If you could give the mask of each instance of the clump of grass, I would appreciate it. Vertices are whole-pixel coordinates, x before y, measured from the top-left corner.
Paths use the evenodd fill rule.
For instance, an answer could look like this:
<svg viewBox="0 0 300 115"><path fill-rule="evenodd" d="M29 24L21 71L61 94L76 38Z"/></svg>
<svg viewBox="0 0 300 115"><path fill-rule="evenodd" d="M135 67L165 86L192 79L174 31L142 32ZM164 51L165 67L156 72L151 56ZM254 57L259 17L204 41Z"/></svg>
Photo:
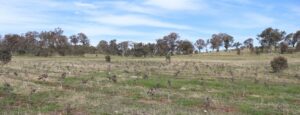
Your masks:
<svg viewBox="0 0 300 115"><path fill-rule="evenodd" d="M71 115L72 113L71 114L72 109L70 104L68 103L64 109L66 115Z"/></svg>
<svg viewBox="0 0 300 115"><path fill-rule="evenodd" d="M143 79L148 79L150 77L146 74L144 74L143 77Z"/></svg>
<svg viewBox="0 0 300 115"><path fill-rule="evenodd" d="M65 79L67 75L66 71L65 73L64 71L61 75L61 79Z"/></svg>
<svg viewBox="0 0 300 115"><path fill-rule="evenodd" d="M179 75L181 71L179 70L177 70L174 74L175 78L176 77Z"/></svg>
<svg viewBox="0 0 300 115"><path fill-rule="evenodd" d="M5 82L3 85L3 86L0 90L1 91L0 94L2 92L4 95L9 96L13 94L13 88L9 83Z"/></svg>
<svg viewBox="0 0 300 115"><path fill-rule="evenodd" d="M88 81L88 79L82 79L81 83L84 84L86 84Z"/></svg>
<svg viewBox="0 0 300 115"><path fill-rule="evenodd" d="M110 81L114 82L112 83L117 83L117 76L116 75L112 75L108 77Z"/></svg>
<svg viewBox="0 0 300 115"><path fill-rule="evenodd" d="M38 78L38 80L46 80L44 79L48 78L48 74L45 73L45 74L40 75Z"/></svg>
<svg viewBox="0 0 300 115"><path fill-rule="evenodd" d="M171 89L172 85L171 80L168 80L168 85Z"/></svg>
<svg viewBox="0 0 300 115"><path fill-rule="evenodd" d="M208 110L213 107L212 106L213 103L210 97L206 97L204 101L203 106L205 109L206 110Z"/></svg>
<svg viewBox="0 0 300 115"><path fill-rule="evenodd" d="M157 88L150 88L147 92L148 95L153 96L154 96L157 90Z"/></svg>

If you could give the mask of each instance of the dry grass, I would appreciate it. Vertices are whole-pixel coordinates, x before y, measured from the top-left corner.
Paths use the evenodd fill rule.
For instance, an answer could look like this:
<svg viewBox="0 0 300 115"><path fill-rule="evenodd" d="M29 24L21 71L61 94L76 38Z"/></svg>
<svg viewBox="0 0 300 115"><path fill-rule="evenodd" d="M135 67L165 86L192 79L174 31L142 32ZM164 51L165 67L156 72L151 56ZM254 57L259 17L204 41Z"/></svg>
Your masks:
<svg viewBox="0 0 300 115"><path fill-rule="evenodd" d="M164 57L141 58L129 57L116 57L112 56L112 63L105 62L104 56L87 55L84 57L54 57L50 58L28 57L14 57L11 63L2 67L0 73L0 110L2 114L61 114L139 114L147 115L154 114L167 114L171 115L176 114L300 114L300 78L295 76L300 74L300 54L288 54L284 55L288 60L289 68L281 73L273 73L269 64L271 59L280 54L263 54L258 56L246 54L237 57L234 52L224 53L218 53L204 54L185 56L173 56L170 64L166 63ZM10 83L13 89L12 96L8 96L1 93L4 83ZM116 75L117 82L115 83L108 78L113 75ZM38 79L43 73L49 76L44 79ZM66 78L61 77L63 73L66 73ZM148 95L149 89L153 95Z"/></svg>

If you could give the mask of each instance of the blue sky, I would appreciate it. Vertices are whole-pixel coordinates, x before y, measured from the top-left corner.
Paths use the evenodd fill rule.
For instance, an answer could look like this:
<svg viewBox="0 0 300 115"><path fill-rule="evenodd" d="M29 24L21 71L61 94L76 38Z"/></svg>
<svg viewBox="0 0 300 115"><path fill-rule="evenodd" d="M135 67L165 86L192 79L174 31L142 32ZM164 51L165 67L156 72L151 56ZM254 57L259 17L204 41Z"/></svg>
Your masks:
<svg viewBox="0 0 300 115"><path fill-rule="evenodd" d="M187 39L194 42L197 38L209 39L213 33L225 32L233 36L237 42L250 37L255 38L257 34L267 27L272 27L287 31L289 33L300 29L300 0L0 0L0 34L3 35L7 33L17 33L19 34L34 30L39 31L48 30L52 30L57 27L64 29L66 35L71 35L76 33L83 32L87 34L91 41L92 45L96 45L101 40L107 40L116 39L119 41L123 41L127 40L139 42L155 42L155 40L171 32L175 32L179 33L182 39Z"/></svg>

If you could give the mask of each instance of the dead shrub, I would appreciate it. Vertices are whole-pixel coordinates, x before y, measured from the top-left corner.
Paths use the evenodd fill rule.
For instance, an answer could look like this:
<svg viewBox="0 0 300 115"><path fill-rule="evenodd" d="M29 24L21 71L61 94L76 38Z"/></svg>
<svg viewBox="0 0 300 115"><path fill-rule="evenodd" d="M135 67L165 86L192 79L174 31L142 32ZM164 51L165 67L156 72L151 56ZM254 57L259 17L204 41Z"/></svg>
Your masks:
<svg viewBox="0 0 300 115"><path fill-rule="evenodd" d="M274 72L281 72L283 70L288 68L288 63L286 58L281 56L277 57L275 57L271 62L271 66Z"/></svg>

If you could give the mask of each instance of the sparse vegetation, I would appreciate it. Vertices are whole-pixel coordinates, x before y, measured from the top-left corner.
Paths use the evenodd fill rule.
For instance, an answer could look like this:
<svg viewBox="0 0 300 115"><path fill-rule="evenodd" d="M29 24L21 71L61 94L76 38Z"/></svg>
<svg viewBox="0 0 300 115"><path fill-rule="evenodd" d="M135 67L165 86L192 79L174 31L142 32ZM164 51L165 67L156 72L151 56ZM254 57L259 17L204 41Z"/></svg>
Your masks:
<svg viewBox="0 0 300 115"><path fill-rule="evenodd" d="M114 114L116 110L121 114L125 114L140 113L144 112L156 114L184 114L188 113L193 114L205 113L218 114L279 114L283 113L292 114L299 114L299 104L297 104L299 93L299 74L298 69L299 61L298 57L300 53L288 54L283 54L289 61L289 69L285 71L294 74L286 74L282 73L280 77L274 79L275 74L269 72L271 67L262 65L268 64L273 54L254 55L246 54L238 56L233 52L219 52L219 54L209 53L205 55L201 54L190 56L180 56L176 55L172 56L172 63L166 64L165 57L142 58L110 56L115 60L114 64L101 61L106 55L98 55L98 58L91 54L84 57L50 57L46 58L36 57L18 56L14 57L14 62L2 67L0 74L2 79L6 81L0 80L0 103L1 113L8 114L20 113L35 114L101 114L101 113Z"/></svg>
<svg viewBox="0 0 300 115"><path fill-rule="evenodd" d="M190 40L181 40L179 34L173 32L156 40L156 43L148 43L125 41L119 42L115 39L109 41L101 40L96 47L90 45L89 40L85 34L81 33L67 37L63 33L63 29L57 28L53 31L29 32L23 35L13 34L7 34L0 41L0 49L8 49L0 52L1 61L6 66L1 66L0 75L0 114L119 114L165 114L169 115L178 114L300 114L298 99L300 92L299 53L294 51L299 50L298 34L286 34L278 29L268 28L257 36L261 46L253 46L254 39L248 38L242 43L234 41L234 37L225 33L213 34L210 40L199 39L193 44ZM208 46L217 51L207 51ZM202 48L206 48L206 53L201 53ZM282 55L270 61L276 55ZM13 61L7 65L14 55ZM194 54L195 50L195 45L198 53ZM37 41L32 43L29 41Z"/></svg>

